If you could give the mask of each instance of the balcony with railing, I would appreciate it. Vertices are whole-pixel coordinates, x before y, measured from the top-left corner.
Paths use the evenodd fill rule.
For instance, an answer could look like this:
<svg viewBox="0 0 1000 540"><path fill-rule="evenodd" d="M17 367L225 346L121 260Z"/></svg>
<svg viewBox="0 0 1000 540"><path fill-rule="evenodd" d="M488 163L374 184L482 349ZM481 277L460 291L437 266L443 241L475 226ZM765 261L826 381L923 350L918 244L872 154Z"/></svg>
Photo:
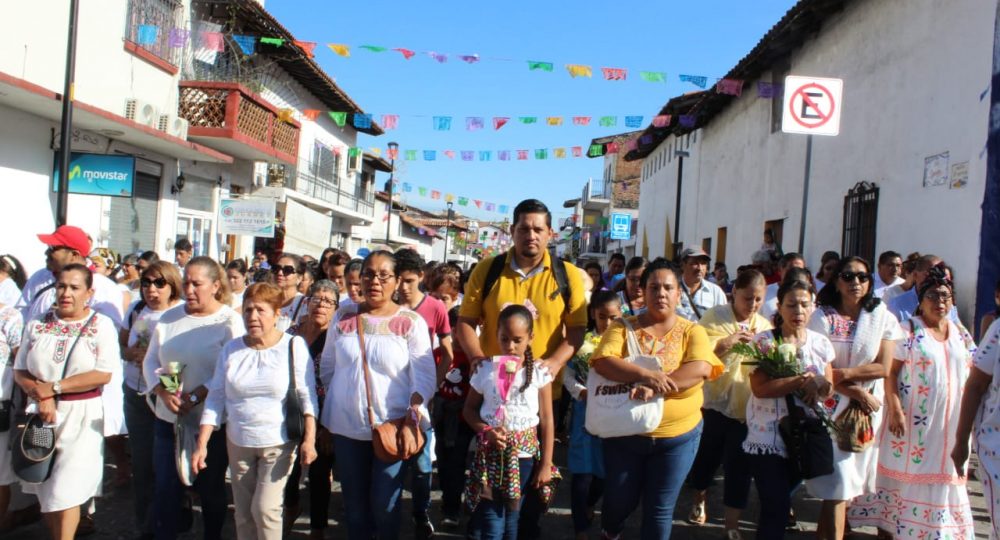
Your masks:
<svg viewBox="0 0 1000 540"><path fill-rule="evenodd" d="M598 179L591 179L585 184L582 195L582 202L584 209L591 210L598 210L610 206L612 198L612 184L610 180Z"/></svg>
<svg viewBox="0 0 1000 540"><path fill-rule="evenodd" d="M178 116L189 121L188 138L235 157L253 161L279 162L293 166L297 160L300 131L300 124L293 119L282 119L277 108L239 83L207 81L181 81Z"/></svg>
<svg viewBox="0 0 1000 540"><path fill-rule="evenodd" d="M601 227L588 227L581 230L580 247L581 256L587 256L602 255L606 253L607 249L607 239L604 235Z"/></svg>
<svg viewBox="0 0 1000 540"><path fill-rule="evenodd" d="M286 178L293 179L294 186L288 185L286 180L286 187L293 188L298 192L332 205L341 209L349 210L370 217L374 216L374 203L373 192L369 189L365 190L366 183L362 182L358 183L352 193L342 188L338 177L322 174L322 170L305 161L298 169L286 167Z"/></svg>

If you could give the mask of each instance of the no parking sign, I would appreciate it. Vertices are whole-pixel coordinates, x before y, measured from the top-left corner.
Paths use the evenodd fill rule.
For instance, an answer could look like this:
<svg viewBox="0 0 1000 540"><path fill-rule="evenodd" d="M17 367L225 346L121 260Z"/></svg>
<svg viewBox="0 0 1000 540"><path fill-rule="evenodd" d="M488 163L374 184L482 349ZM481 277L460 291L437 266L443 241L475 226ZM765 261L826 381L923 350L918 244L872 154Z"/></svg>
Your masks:
<svg viewBox="0 0 1000 540"><path fill-rule="evenodd" d="M843 81L839 79L792 76L786 76L785 81L782 132L816 135L835 136L839 134L840 114L842 107Z"/></svg>

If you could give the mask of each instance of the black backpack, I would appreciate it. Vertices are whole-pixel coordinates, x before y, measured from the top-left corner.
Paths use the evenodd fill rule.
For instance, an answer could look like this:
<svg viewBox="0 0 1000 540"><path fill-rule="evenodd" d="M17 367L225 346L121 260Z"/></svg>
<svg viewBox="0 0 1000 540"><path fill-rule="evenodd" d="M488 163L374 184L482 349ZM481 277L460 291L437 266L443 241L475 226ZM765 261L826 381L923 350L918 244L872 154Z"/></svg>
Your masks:
<svg viewBox="0 0 1000 540"><path fill-rule="evenodd" d="M554 301L557 296L561 295L563 299L566 311L570 310L570 301L571 293L569 285L566 267L566 263L562 260L555 256L554 252L550 252L550 257L553 262L552 269L557 285L557 290L550 295L549 300ZM502 273L507 262L507 256L508 252L496 256L491 262L484 283L482 295L484 301L492 291Z"/></svg>

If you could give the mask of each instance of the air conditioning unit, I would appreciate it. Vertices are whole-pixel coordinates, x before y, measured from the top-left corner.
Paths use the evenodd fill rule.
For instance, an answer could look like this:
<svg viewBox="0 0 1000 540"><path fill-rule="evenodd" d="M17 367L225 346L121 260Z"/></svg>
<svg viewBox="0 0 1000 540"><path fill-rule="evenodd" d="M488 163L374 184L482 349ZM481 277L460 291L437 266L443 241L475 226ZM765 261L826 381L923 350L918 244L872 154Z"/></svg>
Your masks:
<svg viewBox="0 0 1000 540"><path fill-rule="evenodd" d="M160 116L158 108L151 103L134 98L127 98L125 106L125 118L141 124L156 128L160 120Z"/></svg>
<svg viewBox="0 0 1000 540"><path fill-rule="evenodd" d="M357 154L348 156L348 161L347 165L348 173L359 173L362 171L363 157L363 153L359 151Z"/></svg>
<svg viewBox="0 0 1000 540"><path fill-rule="evenodd" d="M161 131L165 132L173 136L183 139L187 139L187 135L189 122L186 119L175 116L165 114L161 114L159 117L157 128Z"/></svg>

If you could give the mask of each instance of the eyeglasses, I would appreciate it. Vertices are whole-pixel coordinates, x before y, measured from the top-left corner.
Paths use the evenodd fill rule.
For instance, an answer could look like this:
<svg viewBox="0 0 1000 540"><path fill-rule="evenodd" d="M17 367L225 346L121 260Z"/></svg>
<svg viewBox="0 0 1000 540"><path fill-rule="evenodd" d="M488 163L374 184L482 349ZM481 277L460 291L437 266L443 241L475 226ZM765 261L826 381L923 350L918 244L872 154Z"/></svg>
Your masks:
<svg viewBox="0 0 1000 540"><path fill-rule="evenodd" d="M277 274L281 273L286 276L290 276L291 275L297 273L297 271L295 267L291 265L285 265L283 266L275 266L271 268L271 273Z"/></svg>
<svg viewBox="0 0 1000 540"><path fill-rule="evenodd" d="M322 307L337 307L337 301L324 298L316 297L310 298L310 303L317 306Z"/></svg>
<svg viewBox="0 0 1000 540"><path fill-rule="evenodd" d="M945 303L953 299L953 295L949 293L939 293L935 291L925 293L924 297L934 302L943 302Z"/></svg>
<svg viewBox="0 0 1000 540"><path fill-rule="evenodd" d="M839 274L840 279L845 282L850 282L855 280L855 277L861 283L867 283L871 277L869 273L863 272L854 272L844 271Z"/></svg>
<svg viewBox="0 0 1000 540"><path fill-rule="evenodd" d="M161 288L165 287L168 283L166 279L162 277L156 279L152 279L144 278L140 279L140 283L141 287L146 288L151 286L155 286L157 288Z"/></svg>
<svg viewBox="0 0 1000 540"><path fill-rule="evenodd" d="M377 274L370 272L362 272L360 277L364 280L371 281L377 278L380 283L384 284L396 277L394 274L385 273L383 274Z"/></svg>

